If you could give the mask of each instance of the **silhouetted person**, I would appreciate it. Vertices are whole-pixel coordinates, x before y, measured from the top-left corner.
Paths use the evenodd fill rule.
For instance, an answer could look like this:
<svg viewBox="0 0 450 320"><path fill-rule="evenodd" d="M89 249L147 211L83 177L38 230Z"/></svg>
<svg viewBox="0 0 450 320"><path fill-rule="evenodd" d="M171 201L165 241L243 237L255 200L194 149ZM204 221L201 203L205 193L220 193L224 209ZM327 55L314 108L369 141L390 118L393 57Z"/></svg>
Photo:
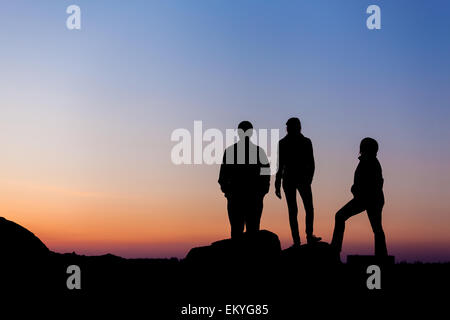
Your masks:
<svg viewBox="0 0 450 320"><path fill-rule="evenodd" d="M331 245L335 248L338 255L341 252L345 226L345 221L351 217L366 210L375 238L375 255L380 256L387 256L387 250L384 232L382 228L382 211L384 204L383 183L382 168L377 158L378 146L377 141L371 138L365 138L361 141L360 148L359 164L356 169L354 177L354 183L351 189L354 198L336 213L335 220L335 226Z"/></svg>
<svg viewBox="0 0 450 320"><path fill-rule="evenodd" d="M283 184L283 188L286 198L289 214L289 219L294 245L299 247L300 243L299 227L297 219L298 211L296 195L298 190L301 196L305 208L306 218L306 226L307 242L310 243L316 242L322 239L313 235L314 212L311 185L313 178L315 169L315 165L311 140L301 133L301 121L297 118L290 118L287 122L287 135L279 141L278 152L278 170L276 175L275 190L277 197L281 199L281 184Z"/></svg>
<svg viewBox="0 0 450 320"><path fill-rule="evenodd" d="M242 121L238 127L239 141L225 150L221 167L218 181L224 194L228 201L227 207L231 228L231 237L236 238L243 234L245 224L247 233L253 233L259 230L260 226L260 221L263 208L263 199L269 190L270 186L270 166L266 154L263 149L251 142L250 139L253 133L253 127L251 123L247 121Z"/></svg>

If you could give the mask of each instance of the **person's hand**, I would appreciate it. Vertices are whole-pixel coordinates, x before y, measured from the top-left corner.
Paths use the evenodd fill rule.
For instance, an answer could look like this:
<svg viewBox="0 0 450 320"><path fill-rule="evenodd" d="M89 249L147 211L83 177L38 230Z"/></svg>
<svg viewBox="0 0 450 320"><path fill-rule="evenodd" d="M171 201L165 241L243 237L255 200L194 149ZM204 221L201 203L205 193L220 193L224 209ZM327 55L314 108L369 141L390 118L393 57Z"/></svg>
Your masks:
<svg viewBox="0 0 450 320"><path fill-rule="evenodd" d="M281 192L281 190L280 189L276 189L275 192L276 196L280 199L282 199Z"/></svg>

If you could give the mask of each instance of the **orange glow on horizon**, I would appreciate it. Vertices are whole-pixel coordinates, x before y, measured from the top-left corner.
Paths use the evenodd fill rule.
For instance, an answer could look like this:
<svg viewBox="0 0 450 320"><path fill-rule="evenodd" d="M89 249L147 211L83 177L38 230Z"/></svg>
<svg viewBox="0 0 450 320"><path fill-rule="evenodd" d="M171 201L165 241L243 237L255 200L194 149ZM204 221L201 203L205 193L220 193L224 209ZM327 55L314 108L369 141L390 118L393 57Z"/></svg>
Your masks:
<svg viewBox="0 0 450 320"><path fill-rule="evenodd" d="M6 218L22 225L37 235L49 248L58 252L70 252L75 251L80 254L99 254L112 253L128 257L165 257L172 256L183 257L191 247L203 245L228 237L229 229L225 200L217 190L213 192L215 196L207 197L200 207L192 190L176 202L167 197L152 199L140 196L133 197L112 195L95 192L81 192L63 188L42 187L3 182L0 186L0 192L4 197L1 210ZM410 219L406 225L403 221L403 216L415 216L399 205L391 206L387 205L384 211L384 225L389 246L403 249L418 246L433 246L445 248L445 244L450 242L450 236L446 231L446 226L438 221L425 226L420 218ZM265 200L265 206L261 227L277 233L284 247L291 245L286 205L284 201L279 201L270 193ZM343 249L355 253L370 253L373 249L373 237L367 217L364 213L350 219L347 225ZM331 201L316 202L315 232L329 242L334 224L334 214L341 204ZM299 222L302 239L304 239L304 214L300 204Z"/></svg>

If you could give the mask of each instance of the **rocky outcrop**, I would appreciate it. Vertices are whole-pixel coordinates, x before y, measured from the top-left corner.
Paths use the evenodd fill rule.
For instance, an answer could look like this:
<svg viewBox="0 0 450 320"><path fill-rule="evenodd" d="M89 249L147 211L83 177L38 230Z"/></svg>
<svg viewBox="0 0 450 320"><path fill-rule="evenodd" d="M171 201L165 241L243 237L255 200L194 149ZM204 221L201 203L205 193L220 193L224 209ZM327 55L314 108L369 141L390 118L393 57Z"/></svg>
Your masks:
<svg viewBox="0 0 450 320"><path fill-rule="evenodd" d="M4 261L8 261L8 259L32 259L49 256L50 252L49 250L43 242L31 232L25 228L17 224L2 217L0 217L0 255Z"/></svg>
<svg viewBox="0 0 450 320"><path fill-rule="evenodd" d="M254 234L244 234L241 238L235 239L227 239L215 242L209 246L193 248L189 252L184 261L190 264L239 264L249 262L273 261L279 258L281 251L281 247L279 239L277 235L267 230L261 230Z"/></svg>

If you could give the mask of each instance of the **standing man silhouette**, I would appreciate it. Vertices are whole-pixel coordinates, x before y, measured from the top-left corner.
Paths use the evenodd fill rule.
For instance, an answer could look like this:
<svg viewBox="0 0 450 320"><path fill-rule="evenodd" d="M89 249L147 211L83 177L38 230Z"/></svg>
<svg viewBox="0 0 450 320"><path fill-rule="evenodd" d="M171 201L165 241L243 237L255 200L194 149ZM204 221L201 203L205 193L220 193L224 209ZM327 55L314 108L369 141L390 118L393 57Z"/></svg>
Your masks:
<svg viewBox="0 0 450 320"><path fill-rule="evenodd" d="M322 239L313 235L314 212L311 185L315 169L315 165L311 140L301 133L301 121L297 118L291 118L286 122L287 130L287 135L279 141L278 152L278 170L276 175L275 188L275 194L281 200L281 185L283 180L283 188L286 198L289 214L289 220L294 243L294 247L300 245L300 238L297 217L298 213L297 200L297 189L303 201L306 215L306 228L307 242L312 243L320 241Z"/></svg>
<svg viewBox="0 0 450 320"><path fill-rule="evenodd" d="M341 251L345 227L345 221L351 217L366 210L374 234L375 242L375 255L383 257L388 255L387 250L385 236L382 226L382 210L384 205L384 201L382 168L377 158L378 146L377 141L371 138L364 138L360 144L360 150L359 163L356 169L354 177L354 183L351 189L354 198L350 201L336 213L335 220L335 226L331 244L339 255Z"/></svg>
<svg viewBox="0 0 450 320"><path fill-rule="evenodd" d="M231 238L238 238L243 234L245 225L247 233L256 233L260 228L260 223L263 207L263 199L269 190L270 186L270 166L265 151L261 148L250 141L253 131L253 125L248 121L244 121L239 124L238 129L239 141L225 150L218 180L222 191L227 199L227 206L229 219L231 226Z"/></svg>

